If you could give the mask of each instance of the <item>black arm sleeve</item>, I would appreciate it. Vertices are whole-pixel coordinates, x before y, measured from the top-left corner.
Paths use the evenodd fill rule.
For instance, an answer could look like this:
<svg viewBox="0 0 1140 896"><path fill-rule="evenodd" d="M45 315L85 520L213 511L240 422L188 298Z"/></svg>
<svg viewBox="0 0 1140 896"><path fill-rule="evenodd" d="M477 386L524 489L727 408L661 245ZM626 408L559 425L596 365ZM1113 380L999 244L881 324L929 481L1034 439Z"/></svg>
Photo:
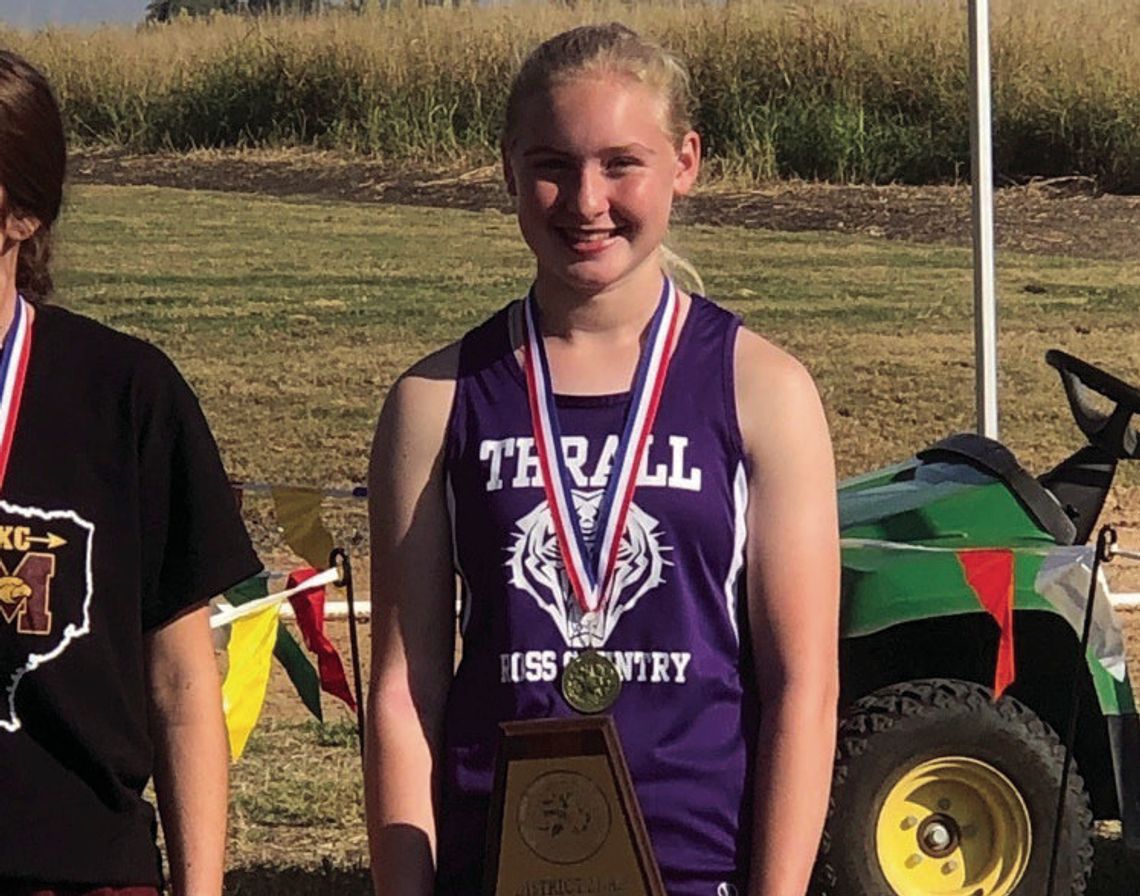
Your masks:
<svg viewBox="0 0 1140 896"><path fill-rule="evenodd" d="M140 442L140 457L143 571L143 630L150 630L258 572L262 567L254 553L215 443L196 397L172 363L157 350L155 364L140 389L147 394L152 406L145 413Z"/></svg>

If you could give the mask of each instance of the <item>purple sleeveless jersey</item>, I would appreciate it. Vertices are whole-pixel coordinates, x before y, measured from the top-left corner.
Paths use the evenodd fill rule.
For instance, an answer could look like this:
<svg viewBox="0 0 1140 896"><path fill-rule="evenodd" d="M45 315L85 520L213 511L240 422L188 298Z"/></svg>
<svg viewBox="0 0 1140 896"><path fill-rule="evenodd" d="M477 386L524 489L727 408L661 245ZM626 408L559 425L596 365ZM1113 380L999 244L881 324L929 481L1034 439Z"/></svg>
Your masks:
<svg viewBox="0 0 1140 896"><path fill-rule="evenodd" d="M600 650L614 661L625 683L612 712L668 892L673 896L726 896L742 888L747 869L751 754L757 713L745 624L738 602L745 535L746 480L733 389L733 351L739 319L706 300L695 296L674 354L624 532ZM447 700L439 839L439 893L477 893L481 880L488 806L499 721L573 715L560 692L562 670L580 643L573 635L581 614L562 565L532 436L524 375L510 347L506 308L464 338L444 457L457 567L463 583L463 656ZM573 500L586 538L590 539L630 395L557 398L564 454L572 481Z"/></svg>

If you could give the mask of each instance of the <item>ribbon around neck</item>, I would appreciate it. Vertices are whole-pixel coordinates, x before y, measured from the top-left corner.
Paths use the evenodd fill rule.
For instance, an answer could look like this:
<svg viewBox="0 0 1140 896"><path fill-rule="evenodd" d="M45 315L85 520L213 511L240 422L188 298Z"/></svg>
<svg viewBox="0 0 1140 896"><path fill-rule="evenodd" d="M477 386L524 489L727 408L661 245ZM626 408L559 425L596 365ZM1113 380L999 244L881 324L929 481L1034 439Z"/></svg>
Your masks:
<svg viewBox="0 0 1140 896"><path fill-rule="evenodd" d="M539 311L533 287L524 301L525 327L524 366L532 427L546 498L552 514L560 554L577 601L584 614L597 613L605 603L618 556L621 538L663 389L673 349L681 309L672 280L665 278L662 290L636 370L624 424L597 516L592 540L585 537L574 505L569 472L565 461L555 397L539 323Z"/></svg>

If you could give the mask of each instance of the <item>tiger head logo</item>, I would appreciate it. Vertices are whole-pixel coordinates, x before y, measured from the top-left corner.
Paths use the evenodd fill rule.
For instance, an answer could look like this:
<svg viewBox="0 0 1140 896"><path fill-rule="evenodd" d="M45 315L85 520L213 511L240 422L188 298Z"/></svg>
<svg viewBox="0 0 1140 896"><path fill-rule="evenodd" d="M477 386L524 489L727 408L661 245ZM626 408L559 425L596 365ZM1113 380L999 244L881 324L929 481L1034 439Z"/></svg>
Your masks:
<svg viewBox="0 0 1140 896"><path fill-rule="evenodd" d="M553 621L569 647L602 646L608 639L621 616L633 608L644 595L664 582L664 569L669 563L665 556L668 549L661 544L657 520L634 504L630 505L608 596L600 612L584 615L578 603L562 561L549 503L542 501L529 513L518 520L507 562L513 586L527 593ZM592 547L597 536L598 512L603 496L603 490L582 491L572 490L572 500L585 541Z"/></svg>

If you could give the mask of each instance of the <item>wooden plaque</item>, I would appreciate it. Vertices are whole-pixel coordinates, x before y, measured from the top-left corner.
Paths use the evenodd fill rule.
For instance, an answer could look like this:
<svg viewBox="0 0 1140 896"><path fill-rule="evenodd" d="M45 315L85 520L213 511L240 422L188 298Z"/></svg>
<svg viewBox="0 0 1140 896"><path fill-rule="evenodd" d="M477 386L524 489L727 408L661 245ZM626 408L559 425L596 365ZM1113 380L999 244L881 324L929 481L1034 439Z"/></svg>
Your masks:
<svg viewBox="0 0 1140 896"><path fill-rule="evenodd" d="M551 893L619 893L625 896L666 896L615 727L609 716L510 722L502 724L490 807L484 896L540 896Z"/></svg>

